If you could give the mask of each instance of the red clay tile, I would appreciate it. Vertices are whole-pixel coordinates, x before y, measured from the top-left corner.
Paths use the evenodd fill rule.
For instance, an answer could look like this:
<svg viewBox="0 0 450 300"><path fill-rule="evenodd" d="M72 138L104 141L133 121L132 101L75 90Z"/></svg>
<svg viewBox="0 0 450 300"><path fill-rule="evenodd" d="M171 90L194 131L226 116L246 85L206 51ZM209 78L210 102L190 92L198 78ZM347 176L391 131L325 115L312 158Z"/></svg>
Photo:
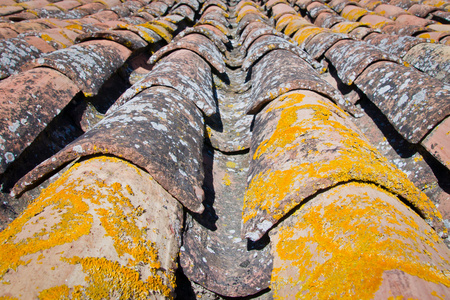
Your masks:
<svg viewBox="0 0 450 300"><path fill-rule="evenodd" d="M7 39L16 37L18 34L17 32L9 28L5 27L1 28L0 29L0 39Z"/></svg>
<svg viewBox="0 0 450 300"><path fill-rule="evenodd" d="M382 4L378 6L377 6L374 11L385 17L390 18L395 20L397 17L403 14L409 14L408 11L405 10L396 6L391 5L387 4Z"/></svg>
<svg viewBox="0 0 450 300"><path fill-rule="evenodd" d="M321 79L318 74L307 62L291 52L283 50L274 50L262 57L256 64L252 66L252 90L249 103L246 112L256 114L266 104L280 96L292 90L303 89L315 91L328 97L337 103L343 104L343 100L342 95L329 84Z"/></svg>
<svg viewBox="0 0 450 300"><path fill-rule="evenodd" d="M321 13L326 12L334 13L334 11L332 9L320 2L312 2L312 3L308 5L306 9L307 9L309 16L314 19Z"/></svg>
<svg viewBox="0 0 450 300"><path fill-rule="evenodd" d="M20 6L1 6L0 9L0 16L5 16L19 12L20 12L25 9L24 8Z"/></svg>
<svg viewBox="0 0 450 300"><path fill-rule="evenodd" d="M430 14L433 16L433 20L435 20L442 23L446 23L446 24L450 23L450 11L443 11L439 10L432 13Z"/></svg>
<svg viewBox="0 0 450 300"><path fill-rule="evenodd" d="M432 31L424 33L423 33L416 35L416 37L425 39L437 42L441 40L443 38L450 36L450 31L445 32L437 31Z"/></svg>
<svg viewBox="0 0 450 300"><path fill-rule="evenodd" d="M167 11L169 7L168 5L163 2L153 2L143 8L146 10L150 12L155 16L160 16L164 15Z"/></svg>
<svg viewBox="0 0 450 300"><path fill-rule="evenodd" d="M23 2L19 4L17 4L27 9L34 9L44 7L50 3L46 0L33 0L31 1Z"/></svg>
<svg viewBox="0 0 450 300"><path fill-rule="evenodd" d="M22 65L27 62L42 55L41 51L35 47L27 43L24 39L20 38L11 38L13 39L4 40L0 41L0 60L2 63L0 66L0 79L5 78L19 71Z"/></svg>
<svg viewBox="0 0 450 300"><path fill-rule="evenodd" d="M202 35L193 33L195 34L190 34L179 40L178 42L169 44L159 50L153 55L149 61L150 64L154 64L164 56L173 51L180 49L185 49L190 50L198 54L204 59L215 69L220 73L225 72L225 66L222 54L218 50L212 41L206 37Z"/></svg>
<svg viewBox="0 0 450 300"><path fill-rule="evenodd" d="M400 15L395 21L403 26L408 25L412 25L417 26L424 27L431 24L436 23L433 21L421 18L412 15L408 15L404 14L406 15Z"/></svg>
<svg viewBox="0 0 450 300"><path fill-rule="evenodd" d="M125 61L131 53L127 48L115 42L104 40L96 40L81 43L65 49L55 51L45 55L35 61L31 66L43 66L55 69L72 79L78 87L82 90L85 95L96 95L103 84L118 68L122 66Z"/></svg>
<svg viewBox="0 0 450 300"><path fill-rule="evenodd" d="M272 17L276 20L277 20L282 16L286 14L295 14L297 13L292 7L288 5L283 3L281 3L274 5L272 8Z"/></svg>
<svg viewBox="0 0 450 300"><path fill-rule="evenodd" d="M12 6L17 4L16 1L12 0L0 0L0 6Z"/></svg>
<svg viewBox="0 0 450 300"><path fill-rule="evenodd" d="M258 60L263 56L272 51L280 49L288 51L296 55L304 60L309 64L317 69L324 68L321 64L317 62L305 52L298 47L288 41L282 37L275 35L264 35L257 38L252 44L242 65L242 69L246 71Z"/></svg>
<svg viewBox="0 0 450 300"><path fill-rule="evenodd" d="M27 43L35 47L41 51L41 52L46 53L51 52L56 50L56 49L52 47L46 42L42 39L38 37L34 36L28 36L24 37L24 39Z"/></svg>
<svg viewBox="0 0 450 300"><path fill-rule="evenodd" d="M207 30L212 32L215 35L220 38L220 40L224 43L228 43L229 41L228 37L221 31L215 27L211 25L207 24L204 24L200 25L193 26L196 28L203 28Z"/></svg>
<svg viewBox="0 0 450 300"><path fill-rule="evenodd" d="M375 31L376 30L370 27L361 26L356 28L349 33L349 36L354 39L361 40L366 36Z"/></svg>
<svg viewBox="0 0 450 300"><path fill-rule="evenodd" d="M382 1L378 0L362 0L358 2L359 6L363 7L369 10L373 10L379 5L383 3Z"/></svg>
<svg viewBox="0 0 450 300"><path fill-rule="evenodd" d="M31 21L33 22L22 22L9 24L9 27L14 30L18 32L18 33L22 33L30 31L40 32L45 30L49 28L50 27L41 23L35 22Z"/></svg>
<svg viewBox="0 0 450 300"><path fill-rule="evenodd" d="M366 67L377 61L383 60L384 61L391 61L395 62L399 59L392 55L382 51L375 47L369 45L363 42L351 40L342 40L333 45L325 54L325 56L332 64L336 68L339 78L346 84L351 85Z"/></svg>
<svg viewBox="0 0 450 300"><path fill-rule="evenodd" d="M408 10L408 12L418 17L424 18L430 13L437 10L439 9L436 7L431 6L422 4L413 4Z"/></svg>
<svg viewBox="0 0 450 300"><path fill-rule="evenodd" d="M381 29L383 33L391 34L396 35L400 35L413 36L419 33L426 32L430 31L430 29L416 25L404 25L397 23L389 23L382 27Z"/></svg>
<svg viewBox="0 0 450 300"><path fill-rule="evenodd" d="M213 91L211 69L207 62L194 52L186 50L177 50L164 57L155 65L150 73L142 80L137 84L125 92L117 102L110 110L113 110L144 90L153 86L164 86L173 88L177 90L196 105L205 115L210 116L217 113Z"/></svg>
<svg viewBox="0 0 450 300"><path fill-rule="evenodd" d="M204 137L204 131L203 117L195 105L174 89L163 87L154 87L144 91L116 110L107 114L96 126L54 156L48 159L23 178L14 188L13 193L19 193L31 183L53 171L65 162L69 162L79 157L102 153L122 157L147 171L166 190L190 210L200 214L204 208L202 204L204 196L202 187L204 176L202 165L202 149Z"/></svg>
<svg viewBox="0 0 450 300"><path fill-rule="evenodd" d="M450 170L450 118L448 115L437 127L432 130L421 143L427 151L435 157L445 166Z"/></svg>
<svg viewBox="0 0 450 300"><path fill-rule="evenodd" d="M350 5L359 6L359 4L357 2L349 0L333 0L328 3L328 4L335 12L339 13L343 10L345 6Z"/></svg>
<svg viewBox="0 0 450 300"><path fill-rule="evenodd" d="M324 12L319 14L317 18L315 19L314 24L319 27L328 28L330 28L335 25L339 23L347 21L346 19L336 14Z"/></svg>
<svg viewBox="0 0 450 300"><path fill-rule="evenodd" d="M104 39L111 40L124 46L134 51L140 49L142 49L148 46L148 43L138 35L130 31L126 30L110 30L106 31L98 31L94 33L89 33L83 34L77 37L76 41L79 43L90 40Z"/></svg>
<svg viewBox="0 0 450 300"><path fill-rule="evenodd" d="M99 2L103 4L108 8L110 8L121 5L123 3L119 0L99 0L94 2Z"/></svg>
<svg viewBox="0 0 450 300"><path fill-rule="evenodd" d="M178 14L186 18L188 21L193 22L195 17L195 13L193 9L190 6L186 5L179 5L181 6L177 6L175 9L171 10L171 13L174 14Z"/></svg>
<svg viewBox="0 0 450 300"><path fill-rule="evenodd" d="M316 35L305 44L305 49L313 58L318 59L332 46L337 42L344 39L349 39L348 35L332 32L324 32Z"/></svg>
<svg viewBox="0 0 450 300"><path fill-rule="evenodd" d="M65 1L60 1L53 4L62 10L66 10L64 11L70 10L74 8L78 7L82 5L81 3L75 0L63 0Z"/></svg>
<svg viewBox="0 0 450 300"><path fill-rule="evenodd" d="M184 30L175 37L172 41L172 42L176 42L182 38L190 34L194 33L201 34L213 41L216 46L221 52L225 52L227 48L226 47L224 43L225 43L229 42L228 38L224 35L220 35L216 32L221 32L219 31L213 31L209 28L214 26L206 27L206 25L202 25L200 26L188 28ZM222 39L225 38L225 40Z"/></svg>
<svg viewBox="0 0 450 300"><path fill-rule="evenodd" d="M39 17L35 14L30 11L26 10L28 11L22 11L18 13L13 14L6 16L5 17L5 18L14 22L19 22L27 20L37 20Z"/></svg>
<svg viewBox="0 0 450 300"><path fill-rule="evenodd" d="M356 86L378 107L401 135L411 143L417 143L435 126L450 114L450 91L447 86L441 81L433 78L419 71L391 62L378 62L369 66L355 81Z"/></svg>
<svg viewBox="0 0 450 300"><path fill-rule="evenodd" d="M248 29L252 29L251 26L247 26L247 27L244 31L239 42L242 46L240 50L243 54L245 54L250 46L255 40L264 35L271 35L278 36L282 38L284 38L283 34L276 30L266 25L265 25L261 27L257 27L250 31L246 32ZM244 37L245 39L242 38Z"/></svg>
<svg viewBox="0 0 450 300"><path fill-rule="evenodd" d="M66 77L57 71L47 68L36 68L8 78L0 82L0 100L2 109L0 113L2 116L0 119L2 131L0 135L2 139L0 169L2 173L10 162L14 161L20 154L40 133L46 126L72 99L77 94L79 90L70 79Z"/></svg>
<svg viewBox="0 0 450 300"><path fill-rule="evenodd" d="M445 45L440 44L426 43L421 43L411 48L408 53L402 58L407 62L416 68L429 75L437 79L441 80L450 84L450 47Z"/></svg>
<svg viewBox="0 0 450 300"><path fill-rule="evenodd" d="M365 9L358 6L351 5L347 5L343 10L342 9L341 16L351 21L355 22L359 20L365 15L369 14L369 12Z"/></svg>
<svg viewBox="0 0 450 300"><path fill-rule="evenodd" d="M383 28L385 24L393 23L393 20L390 19L382 16L369 14L364 16L360 19L360 22L367 23L374 27L379 28Z"/></svg>
<svg viewBox="0 0 450 300"><path fill-rule="evenodd" d="M181 5L186 5L190 7L195 11L198 11L200 7L199 2L198 2L195 0L178 0L174 6L174 8L175 8Z"/></svg>
<svg viewBox="0 0 450 300"><path fill-rule="evenodd" d="M201 16L208 8L213 7L217 7L221 9L225 12L229 10L228 9L227 5L223 2L219 0L207 0L203 5L199 13ZM239 9L240 8L237 8L237 12Z"/></svg>
<svg viewBox="0 0 450 300"><path fill-rule="evenodd" d="M445 45L450 46L450 37L446 37L442 39L441 38L440 43Z"/></svg>
<svg viewBox="0 0 450 300"><path fill-rule="evenodd" d="M416 3L415 1L407 0L392 0L388 3L390 4L401 8L407 10Z"/></svg>

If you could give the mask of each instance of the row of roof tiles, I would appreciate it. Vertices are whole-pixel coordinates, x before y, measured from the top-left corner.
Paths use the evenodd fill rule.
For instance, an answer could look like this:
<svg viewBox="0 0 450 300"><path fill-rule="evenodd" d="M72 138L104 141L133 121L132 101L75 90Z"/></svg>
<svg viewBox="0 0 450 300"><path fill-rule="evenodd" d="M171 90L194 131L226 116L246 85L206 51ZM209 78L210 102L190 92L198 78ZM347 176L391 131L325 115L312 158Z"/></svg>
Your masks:
<svg viewBox="0 0 450 300"><path fill-rule="evenodd" d="M400 58L346 34L316 27L298 14L286 1L267 2L270 14L256 3L242 2L237 6L236 27L229 26L227 6L215 0L201 15L195 26L181 33L168 46L152 48L156 52L149 61L155 67L123 94L108 111L97 125L27 175L16 185L14 192L18 194L69 161L81 156L106 153L122 157L144 168L167 190L190 210L198 213L203 210L203 178L202 157L204 118L218 113L212 77L227 71L226 63L251 70L249 94L246 112L257 114L249 147L252 155L244 214L244 236L257 240L303 199L324 188L351 180L374 182L407 200L443 235L444 230L438 212L426 197L369 145L343 112L331 102L352 113L355 100L343 96L338 90L340 84L346 85L356 93L362 93L378 107L404 137L414 143L430 140L443 146L448 145L448 140L442 139L442 126L448 118L448 86L440 80L405 66ZM97 94L106 81L132 56L132 52L151 44L169 42L180 30L175 21L170 24L149 22L142 24L118 24L119 28L88 33L77 44L42 56L31 63L32 69L12 76L0 82L7 94L3 102L21 108L31 105L13 120L10 116L18 109L7 110L5 119L11 118L4 128L6 140L3 144L6 159L4 169L40 134L47 124L81 91L88 97ZM303 119L311 121L320 128L307 128L308 141L315 142L316 135L324 139L319 142L332 148L341 149L352 162L339 164L315 176L306 175L298 182L310 182L311 190L302 190L302 197L280 196L280 190L269 189L267 199L254 203L251 195L280 178L257 178L276 166L282 172L285 165L292 170L299 169L289 161L290 151L302 153L309 165L321 168L330 160L325 150L309 157L313 145L309 142L290 149L270 147L262 152L264 138L276 135L276 126L282 114L292 108L273 100L282 98L307 101L316 110L327 110L339 130L335 132L325 120L312 120L306 111ZM229 38L240 36L241 58L232 61L227 53L230 46ZM29 88L37 89L31 94L48 98L29 104ZM337 69L337 78L319 76L327 69ZM11 87L22 84L25 91L17 97ZM57 96L59 100L54 106L40 107L40 103L52 102ZM444 151L435 155L448 167ZM197 14L201 6L184 5ZM418 84L427 84L428 94ZM40 114L31 113L29 109L38 109ZM291 189L287 193L296 194L299 190ZM35 120L28 119L30 115L38 116ZM304 121L300 121L294 126L301 127ZM297 90L309 90L298 95ZM347 142L349 131L352 139Z"/></svg>

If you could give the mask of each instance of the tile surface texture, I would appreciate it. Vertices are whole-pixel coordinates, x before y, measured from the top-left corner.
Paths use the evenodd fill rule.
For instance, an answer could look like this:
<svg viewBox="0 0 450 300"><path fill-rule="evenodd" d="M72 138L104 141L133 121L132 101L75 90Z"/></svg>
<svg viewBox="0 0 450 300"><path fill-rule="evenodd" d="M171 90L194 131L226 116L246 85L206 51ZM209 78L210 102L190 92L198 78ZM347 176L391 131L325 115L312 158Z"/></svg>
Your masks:
<svg viewBox="0 0 450 300"><path fill-rule="evenodd" d="M323 299L381 299L403 297L442 299L450 297L450 37L450 2L433 0L259 0L0 0L0 299L104 298L141 299Z"/></svg>

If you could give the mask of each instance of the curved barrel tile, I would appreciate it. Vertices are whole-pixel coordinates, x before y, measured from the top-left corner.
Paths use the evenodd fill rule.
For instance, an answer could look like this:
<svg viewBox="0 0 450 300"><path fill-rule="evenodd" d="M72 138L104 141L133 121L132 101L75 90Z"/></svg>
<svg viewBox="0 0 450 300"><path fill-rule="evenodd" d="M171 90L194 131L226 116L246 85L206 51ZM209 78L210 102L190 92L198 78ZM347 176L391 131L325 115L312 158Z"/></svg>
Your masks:
<svg viewBox="0 0 450 300"><path fill-rule="evenodd" d="M201 34L213 41L216 46L221 52L225 52L227 48L226 47L224 43L228 43L229 42L228 38L224 35L218 30L215 31L210 28L214 28L213 26L201 25L200 26L192 27L188 28L184 30L176 36L173 40L174 43L178 42L181 39L190 34L194 33Z"/></svg>
<svg viewBox="0 0 450 300"><path fill-rule="evenodd" d="M33 67L40 67L42 66L52 68L59 71L68 77L82 90L85 95L96 95L105 81L109 79L112 74L116 72L118 68L122 66L131 53L129 49L115 42L104 40L98 40L94 41L89 41L69 47L69 48L58 50L42 56L29 65Z"/></svg>
<svg viewBox="0 0 450 300"><path fill-rule="evenodd" d="M174 89L163 87L155 87L144 91L116 110L108 114L89 131L52 157L46 160L20 180L13 189L13 193L17 194L38 180L64 164L80 157L96 154L108 154L123 158L144 169L167 191L190 210L199 213L204 209L202 203L204 195L202 188L204 175L202 165L202 150L204 134L204 126L202 114L191 101L186 99Z"/></svg>
<svg viewBox="0 0 450 300"><path fill-rule="evenodd" d="M181 5L171 10L171 14L177 14L186 18L189 22L193 22L195 18L195 12L190 6L186 5Z"/></svg>
<svg viewBox="0 0 450 300"><path fill-rule="evenodd" d="M271 19L262 18L260 15L251 13L244 16L238 24L237 28L236 29L236 34L241 34L246 27L250 24L256 22L260 22L265 24L269 26L272 26L272 22Z"/></svg>
<svg viewBox="0 0 450 300"><path fill-rule="evenodd" d="M293 36L293 40L295 40L298 44L301 49L304 49L305 45L316 35L320 33L327 32L329 32L329 29L312 26L313 27L306 27L302 28L296 32L297 33Z"/></svg>
<svg viewBox="0 0 450 300"><path fill-rule="evenodd" d="M391 35L385 34L374 33L369 35L364 38L364 42L381 49L384 51L403 59L410 49L416 45L427 42L425 40L414 37L408 36Z"/></svg>
<svg viewBox="0 0 450 300"><path fill-rule="evenodd" d="M0 40L0 79L5 78L19 71L22 65L27 62L33 59L40 57L43 53L37 48L31 45L26 41L22 38L13 38L6 40Z"/></svg>
<svg viewBox="0 0 450 300"><path fill-rule="evenodd" d="M350 38L347 35L339 33L329 32L324 32L316 35L308 41L305 46L305 49L313 58L318 59L330 48L336 43L341 40L348 39Z"/></svg>
<svg viewBox="0 0 450 300"><path fill-rule="evenodd" d="M380 109L390 122L403 137L412 143L418 143L424 136L450 113L450 86L419 71L391 62L378 62L369 66L355 81L356 86Z"/></svg>
<svg viewBox="0 0 450 300"><path fill-rule="evenodd" d="M315 1L308 5L306 9L307 9L309 16L313 19L314 19L321 13L325 12L334 13L334 12L331 8L320 2Z"/></svg>
<svg viewBox="0 0 450 300"><path fill-rule="evenodd" d="M407 62L416 68L429 75L435 78L443 81L450 84L450 46L440 44L426 43L421 43L411 48L408 52L402 59Z"/></svg>
<svg viewBox="0 0 450 300"><path fill-rule="evenodd" d="M289 91L301 89L315 91L325 95L337 103L343 105L344 101L341 94L327 82L321 79L316 71L304 60L291 52L284 50L274 50L262 57L252 68L252 89L249 104L246 110L247 113L256 114L264 105Z"/></svg>
<svg viewBox="0 0 450 300"><path fill-rule="evenodd" d="M240 51L245 55L247 51L250 46L251 45L260 37L266 35L270 35L277 36L284 39L285 35L278 31L272 28L267 26L263 26L262 28L258 28L252 31L245 36L245 40L240 39L239 44L242 44ZM246 29L247 30L248 26Z"/></svg>
<svg viewBox="0 0 450 300"><path fill-rule="evenodd" d="M311 199L270 233L274 263L271 288L274 292L274 299L293 299L301 295L306 299L331 299L337 296L350 299L368 299L411 298L428 299L435 295L439 298L449 297L449 279L445 274L449 268L448 258L450 254L448 249L442 241L421 218L405 205L394 195L373 185L353 183L348 183L333 188L318 195Z"/></svg>
<svg viewBox="0 0 450 300"><path fill-rule="evenodd" d="M113 111L130 100L143 91L153 86L164 86L173 88L178 91L194 104L208 116L213 115L217 110L214 98L213 90L211 69L207 63L199 56L195 53L188 50L178 50L163 58L152 70L147 76L135 84L122 95L110 109L109 111Z"/></svg>
<svg viewBox="0 0 450 300"><path fill-rule="evenodd" d="M299 18L292 19L283 30L286 35L288 36L292 36L299 30L305 27L308 27L314 25L305 19L300 17L297 17Z"/></svg>
<svg viewBox="0 0 450 300"><path fill-rule="evenodd" d="M181 49L186 49L192 51L196 53L204 59L216 70L220 73L225 72L225 65L224 60L222 55L212 41L208 38L200 34L190 34L176 42L168 44L156 52L152 56L149 60L149 64L154 64L158 61L164 56L176 50Z"/></svg>
<svg viewBox="0 0 450 300"><path fill-rule="evenodd" d="M325 54L326 57L336 69L339 77L346 84L351 85L366 67L375 62L380 60L397 62L401 62L398 58L377 48L360 41L348 40L342 40L333 45Z"/></svg>
<svg viewBox="0 0 450 300"><path fill-rule="evenodd" d="M181 205L147 173L128 162L115 158L102 156L86 160L73 166L41 193L15 222L2 232L0 253L2 260L0 267L0 281L13 283L1 288L0 297L18 299L54 299L83 297L89 299L112 298L161 299L172 299L175 295L175 273L177 269L177 258L180 248L184 213Z"/></svg>
<svg viewBox="0 0 450 300"><path fill-rule="evenodd" d="M147 47L148 43L137 34L131 31L127 30L109 30L105 31L98 31L94 33L88 33L79 35L76 40L77 43L80 43L91 40L100 40L104 39L113 41L122 45L128 48L133 51Z"/></svg>
<svg viewBox="0 0 450 300"><path fill-rule="evenodd" d="M425 32L431 31L431 30L419 25L404 25L393 22L394 23L389 23L381 27L382 32L387 34L398 35L414 36L420 33Z"/></svg>
<svg viewBox="0 0 450 300"><path fill-rule="evenodd" d="M260 37L254 42L249 50L247 55L242 65L242 69L246 71L259 59L266 54L271 51L280 49L285 50L291 52L296 55L303 59L312 66L317 69L322 69L323 66L298 47L293 44L289 42L285 39L278 36L268 35Z"/></svg>
<svg viewBox="0 0 450 300"><path fill-rule="evenodd" d="M0 102L2 108L0 112L1 131L0 134L0 173L4 172L8 165L16 159L28 145L30 145L59 112L69 103L80 90L71 80L59 72L49 68L36 68L12 76L0 82Z"/></svg>
<svg viewBox="0 0 450 300"><path fill-rule="evenodd" d="M326 28L330 28L339 23L348 21L346 19L336 14L330 13L322 13L315 19L314 23L316 26Z"/></svg>
<svg viewBox="0 0 450 300"><path fill-rule="evenodd" d="M201 16L205 10L212 6L215 6L222 9L224 12L228 11L228 9L227 5L223 2L219 0L207 0L203 5L199 13Z"/></svg>
<svg viewBox="0 0 450 300"><path fill-rule="evenodd" d="M267 105L256 117L253 133L251 151L252 158L248 174L248 185L244 199L243 220L243 235L252 240L258 240L276 223L304 200L320 191L345 182L354 181L374 183L397 195L401 195L407 202L415 207L436 230L443 237L445 232L440 214L432 202L408 180L407 176L391 164L374 148L370 145L349 120L345 113L325 98L313 92L307 91L296 91L283 96Z"/></svg>
<svg viewBox="0 0 450 300"><path fill-rule="evenodd" d="M435 157L445 166L450 170L450 118L448 115L444 121L440 123L437 127L433 129L431 133L429 133L421 143L425 148L430 153Z"/></svg>

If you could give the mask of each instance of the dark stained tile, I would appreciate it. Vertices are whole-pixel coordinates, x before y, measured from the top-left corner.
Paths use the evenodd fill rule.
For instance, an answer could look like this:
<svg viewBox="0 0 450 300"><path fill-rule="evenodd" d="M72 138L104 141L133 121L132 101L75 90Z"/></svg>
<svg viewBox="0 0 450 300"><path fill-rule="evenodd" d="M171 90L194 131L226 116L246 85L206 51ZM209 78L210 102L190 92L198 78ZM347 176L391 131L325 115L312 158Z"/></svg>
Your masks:
<svg viewBox="0 0 450 300"><path fill-rule="evenodd" d="M328 97L337 103L343 105L344 101L341 94L328 83L320 78L317 73L307 62L291 52L284 50L274 50L262 57L252 68L252 91L249 104L246 110L248 113L255 114L266 104L287 92L294 90L302 89L315 91Z"/></svg>
<svg viewBox="0 0 450 300"><path fill-rule="evenodd" d="M284 38L274 35L265 35L260 37L254 42L249 50L245 59L242 65L242 69L246 71L258 60L265 55L271 51L280 49L288 51L296 55L304 60L309 64L315 68L320 70L324 67L312 58L312 57L298 47L288 41Z"/></svg>
<svg viewBox="0 0 450 300"><path fill-rule="evenodd" d="M363 91L366 95L383 113L400 134L407 140L412 143L418 143L427 133L450 113L450 86L419 71L391 62L378 62L371 65L356 79L355 83L358 88Z"/></svg>
<svg viewBox="0 0 450 300"><path fill-rule="evenodd" d="M163 87L155 87L144 91L122 106L110 113L92 129L51 158L45 161L21 180L15 187L13 193L19 193L32 182L46 175L65 162L69 162L79 157L101 153L108 154L123 158L146 170L159 184L184 205L193 212L201 213L204 209L202 203L204 195L201 187L203 182L204 175L202 166L203 126L203 118L200 112L191 101L186 99L174 89Z"/></svg>
<svg viewBox="0 0 450 300"><path fill-rule="evenodd" d="M342 40L333 45L325 54L326 57L336 69L339 77L346 84L351 85L366 67L377 61L391 61L395 62L399 60L398 58L366 43L360 41L348 40Z"/></svg>
<svg viewBox="0 0 450 300"><path fill-rule="evenodd" d="M443 81L450 84L450 46L440 44L428 43L421 43L411 48L408 53L402 58L407 62L416 68L422 71L435 78Z"/></svg>
<svg viewBox="0 0 450 300"><path fill-rule="evenodd" d="M39 134L46 126L72 99L79 91L78 87L68 78L57 71L47 68L36 68L8 78L0 82L0 99L2 110L0 111L1 115L2 131L0 135L2 140L0 168L2 174L9 163L13 162L21 153Z"/></svg>
<svg viewBox="0 0 450 300"><path fill-rule="evenodd" d="M225 72L225 66L222 54L219 51L212 41L203 35L194 33L186 36L179 40L175 43L171 43L157 51L152 57L149 61L150 64L154 64L165 55L175 50L180 49L187 49L192 51L198 54L204 59L216 70L220 73Z"/></svg>
<svg viewBox="0 0 450 300"><path fill-rule="evenodd" d="M74 81L77 86L82 90L85 95L96 95L103 83L121 66L131 53L127 48L115 42L104 40L96 40L81 43L68 48L55 51L44 55L30 65L34 67L43 66L55 69L61 72Z"/></svg>
<svg viewBox="0 0 450 300"><path fill-rule="evenodd" d="M153 68L151 72L142 80L138 82L124 93L114 106L115 107L119 106L131 99L137 94L150 87L155 86L163 86L170 87L180 92L188 100L192 101L205 115L210 116L216 112L216 106L213 92L211 68L205 60L194 52L186 50L177 50L162 58Z"/></svg>

